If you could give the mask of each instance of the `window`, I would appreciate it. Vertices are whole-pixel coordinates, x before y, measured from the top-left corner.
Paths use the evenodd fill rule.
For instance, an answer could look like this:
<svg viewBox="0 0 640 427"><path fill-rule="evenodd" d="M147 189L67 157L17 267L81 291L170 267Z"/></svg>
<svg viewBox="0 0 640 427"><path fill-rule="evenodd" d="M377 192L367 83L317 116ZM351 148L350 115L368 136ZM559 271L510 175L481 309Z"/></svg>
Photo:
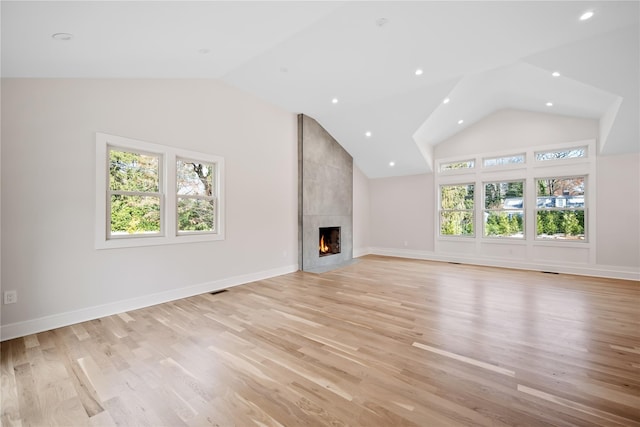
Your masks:
<svg viewBox="0 0 640 427"><path fill-rule="evenodd" d="M111 248L218 240L224 239L223 204L223 178L224 158L105 134L96 133L96 248Z"/></svg>
<svg viewBox="0 0 640 427"><path fill-rule="evenodd" d="M535 157L537 161L543 161L556 160L576 158L581 158L586 157L587 153L587 147L576 147L567 149L547 151L536 152Z"/></svg>
<svg viewBox="0 0 640 427"><path fill-rule="evenodd" d="M199 232L203 231L210 232L215 232L215 199L213 178L215 173L215 165L211 163L204 163L192 160L177 159L177 191L178 233Z"/></svg>
<svg viewBox="0 0 640 427"><path fill-rule="evenodd" d="M440 234L444 236L474 236L474 184L462 184L460 185L441 185L440 190Z"/></svg>
<svg viewBox="0 0 640 427"><path fill-rule="evenodd" d="M108 238L116 238L124 236L144 234L157 235L161 232L162 203L160 166L162 162L160 154L142 153L109 146L109 188L107 192L109 221L108 222Z"/></svg>
<svg viewBox="0 0 640 427"><path fill-rule="evenodd" d="M564 178L542 178L536 179L536 238L541 239L585 240L585 176Z"/></svg>
<svg viewBox="0 0 640 427"><path fill-rule="evenodd" d="M484 183L484 236L491 237L497 237L524 238L524 181L505 181L501 182Z"/></svg>
<svg viewBox="0 0 640 427"><path fill-rule="evenodd" d="M523 164L525 161L525 154L521 154L517 155L498 157L483 158L483 167L491 167L511 165L518 164Z"/></svg>
<svg viewBox="0 0 640 427"><path fill-rule="evenodd" d="M595 140L532 147L508 152L485 153L440 159L437 164L434 182L438 199L433 226L437 229L436 250L442 248L447 251L462 250L469 252L480 251L487 256L503 256L507 254L538 254L541 247L569 248L576 260L586 256L593 258L596 234L594 221L596 192L593 186L596 176ZM479 200L474 204L474 192L477 188Z"/></svg>
<svg viewBox="0 0 640 427"><path fill-rule="evenodd" d="M445 171L463 169L467 169L474 168L475 166L475 161L473 160L464 160L466 161L462 161L445 163L440 164L440 171Z"/></svg>

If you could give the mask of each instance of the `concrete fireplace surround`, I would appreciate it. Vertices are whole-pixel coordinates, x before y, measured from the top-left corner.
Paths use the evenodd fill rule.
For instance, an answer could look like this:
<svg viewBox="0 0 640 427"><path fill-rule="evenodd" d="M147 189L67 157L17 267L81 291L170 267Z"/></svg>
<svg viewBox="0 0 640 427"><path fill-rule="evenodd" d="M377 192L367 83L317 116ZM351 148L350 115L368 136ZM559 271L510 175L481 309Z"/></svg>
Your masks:
<svg viewBox="0 0 640 427"><path fill-rule="evenodd" d="M335 139L315 120L301 113L298 117L298 156L299 204L299 265L301 270L319 273L351 263L353 259L353 159ZM319 257L319 227L341 227L341 253L328 256Z"/></svg>

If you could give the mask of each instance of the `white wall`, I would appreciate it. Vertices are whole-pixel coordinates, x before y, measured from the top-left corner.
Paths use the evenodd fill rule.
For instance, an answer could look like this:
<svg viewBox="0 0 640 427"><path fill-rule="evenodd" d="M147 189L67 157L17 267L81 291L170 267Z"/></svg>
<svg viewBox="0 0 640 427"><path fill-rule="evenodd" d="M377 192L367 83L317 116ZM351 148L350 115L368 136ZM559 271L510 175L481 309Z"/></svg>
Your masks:
<svg viewBox="0 0 640 427"><path fill-rule="evenodd" d="M382 248L396 248L405 251L433 251L434 245L434 211L433 207L434 193L433 174L423 174L417 175L374 179L370 180L371 216L371 246Z"/></svg>
<svg viewBox="0 0 640 427"><path fill-rule="evenodd" d="M353 256L358 257L369 253L370 239L370 195L369 180L354 162L353 169Z"/></svg>
<svg viewBox="0 0 640 427"><path fill-rule="evenodd" d="M447 245L448 254L435 251L434 218L437 202L434 192L434 175L427 175L376 179L370 180L371 227L370 244L372 253L388 255L524 268L543 267L543 262L535 264L525 256L520 248L492 244L492 250L505 252L488 260L483 252L484 247L472 244L470 252L456 254L451 252L455 245ZM567 254L566 263L574 266L565 268L564 272L619 277L640 278L640 189L640 154L597 157L597 186L595 263L577 263ZM471 126L435 147L435 159L469 155L591 139L597 139L599 132L598 120L583 119L513 110L502 110ZM560 253L553 248L541 248L546 255ZM624 213L619 209L622 200L625 208ZM562 270L564 266L560 265L556 268Z"/></svg>
<svg viewBox="0 0 640 427"><path fill-rule="evenodd" d="M439 144L434 148L434 158L439 159L458 156L464 154L471 154L509 150L513 148L522 148L591 139L597 139L599 134L598 120L585 119L507 109L496 112L488 116Z"/></svg>
<svg viewBox="0 0 640 427"><path fill-rule="evenodd" d="M295 115L270 105L248 94L213 80L2 79L2 290L18 290L18 303L3 306L1 321L3 338L115 312L287 272L297 270L297 127ZM103 250L94 249L95 206L94 181L95 132L101 132L223 156L226 163L226 241Z"/></svg>
<svg viewBox="0 0 640 427"><path fill-rule="evenodd" d="M597 187L598 200L597 209L597 263L603 265L640 267L640 153L620 155L602 156L598 158L597 169L598 182Z"/></svg>

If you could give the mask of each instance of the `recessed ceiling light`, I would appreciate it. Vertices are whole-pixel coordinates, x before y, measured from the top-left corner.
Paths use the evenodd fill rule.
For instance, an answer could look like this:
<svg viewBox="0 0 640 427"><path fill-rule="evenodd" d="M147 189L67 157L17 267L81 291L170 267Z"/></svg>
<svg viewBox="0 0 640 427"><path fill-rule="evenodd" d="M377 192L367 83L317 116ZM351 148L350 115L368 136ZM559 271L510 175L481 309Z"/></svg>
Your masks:
<svg viewBox="0 0 640 427"><path fill-rule="evenodd" d="M459 121L457 122L459 125L464 123L464 120L463 119L459 119L461 120L457 120Z"/></svg>
<svg viewBox="0 0 640 427"><path fill-rule="evenodd" d="M395 166L395 162L394 161L390 161L392 162L389 162L389 166L391 167Z"/></svg>
<svg viewBox="0 0 640 427"><path fill-rule="evenodd" d="M553 106L553 103L552 102L548 102L547 101L546 106L549 107Z"/></svg>
<svg viewBox="0 0 640 427"><path fill-rule="evenodd" d="M337 98L333 98L331 102L334 104L337 104L339 102Z"/></svg>
<svg viewBox="0 0 640 427"><path fill-rule="evenodd" d="M580 21L584 21L588 20L594 16L594 11L590 10L585 12L579 17Z"/></svg>
<svg viewBox="0 0 640 427"><path fill-rule="evenodd" d="M561 75L558 71L554 71L552 74L553 77L559 77Z"/></svg>
<svg viewBox="0 0 640 427"><path fill-rule="evenodd" d="M367 131L366 133L365 131L365 136L367 137L371 137L372 135L373 134L369 131Z"/></svg>
<svg viewBox="0 0 640 427"><path fill-rule="evenodd" d="M51 36L51 37L56 40L63 41L68 41L74 38L73 34L67 33L56 33Z"/></svg>
<svg viewBox="0 0 640 427"><path fill-rule="evenodd" d="M448 98L446 98L443 100L443 104L448 104L450 102L450 98L446 97Z"/></svg>
<svg viewBox="0 0 640 427"><path fill-rule="evenodd" d="M415 74L415 75L419 76L423 74L423 70L421 69L416 69Z"/></svg>

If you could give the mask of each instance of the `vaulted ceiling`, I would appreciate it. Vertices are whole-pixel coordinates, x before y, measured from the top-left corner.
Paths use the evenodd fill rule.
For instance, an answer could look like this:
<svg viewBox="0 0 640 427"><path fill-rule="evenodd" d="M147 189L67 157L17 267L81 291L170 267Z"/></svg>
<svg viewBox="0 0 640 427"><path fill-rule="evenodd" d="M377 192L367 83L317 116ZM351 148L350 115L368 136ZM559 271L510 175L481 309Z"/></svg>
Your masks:
<svg viewBox="0 0 640 427"><path fill-rule="evenodd" d="M217 78L295 113L304 113L316 119L352 154L357 165L369 178L429 172L429 153L433 147L499 109L510 108L601 120L599 145L602 155L640 151L639 108L640 86L639 1L496 1L373 1L322 2L304 1L276 2L194 2L2 1L2 77L129 78ZM592 11L592 18L580 21L582 13Z"/></svg>

